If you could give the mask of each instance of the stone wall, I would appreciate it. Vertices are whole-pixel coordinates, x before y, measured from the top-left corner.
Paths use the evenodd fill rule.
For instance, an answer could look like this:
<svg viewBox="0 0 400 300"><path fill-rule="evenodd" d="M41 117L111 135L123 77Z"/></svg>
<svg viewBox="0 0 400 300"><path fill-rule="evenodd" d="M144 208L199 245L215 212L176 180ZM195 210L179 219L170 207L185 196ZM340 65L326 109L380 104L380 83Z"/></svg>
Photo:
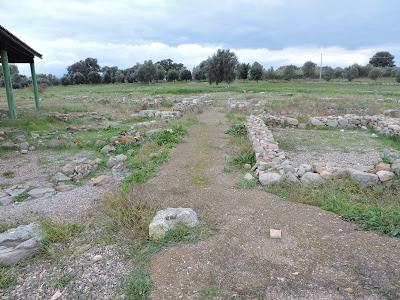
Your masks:
<svg viewBox="0 0 400 300"><path fill-rule="evenodd" d="M271 132L265 123L263 117L251 115L247 119L246 125L249 138L255 151L256 163L256 173L262 186L285 180L307 184L314 182L321 182L326 179L341 178L349 178L363 186L368 187L379 185L388 186L395 184L399 184L400 178L400 160L393 161L391 165L380 162L371 168L361 168L357 169L347 168L340 168L328 163L320 163L311 165L307 164L303 164L295 168L290 160L286 158L284 151L280 149Z"/></svg>
<svg viewBox="0 0 400 300"><path fill-rule="evenodd" d="M391 117L388 115L360 116L352 114L347 114L342 116L323 116L311 117L305 125L319 127L336 128L340 129L359 128L368 129L366 128L371 128L377 132L377 133L400 138L400 118ZM284 116L272 115L264 112L261 117L267 126L294 127L300 127L302 124L295 118Z"/></svg>

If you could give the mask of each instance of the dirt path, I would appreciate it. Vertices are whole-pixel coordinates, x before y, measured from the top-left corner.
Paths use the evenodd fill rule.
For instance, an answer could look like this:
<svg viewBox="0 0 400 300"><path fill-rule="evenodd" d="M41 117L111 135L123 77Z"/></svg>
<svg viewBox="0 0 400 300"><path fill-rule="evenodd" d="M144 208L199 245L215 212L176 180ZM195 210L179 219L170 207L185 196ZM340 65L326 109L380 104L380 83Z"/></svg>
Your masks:
<svg viewBox="0 0 400 300"><path fill-rule="evenodd" d="M161 207L193 207L202 219L216 224L217 232L213 237L196 244L181 245L166 249L152 258L151 275L154 286L150 299L202 299L207 295L216 299L279 299L303 298L312 299L383 299L387 297L400 298L400 240L370 232L357 232L354 225L343 221L336 215L311 206L288 202L258 189L246 190L233 188L238 175L224 171L229 139L224 133L228 125L222 113L211 111L199 116L202 123L191 128L188 139L176 148L171 160L158 173L156 177L142 187L136 195L148 201L153 201ZM283 236L281 240L269 239L269 228L282 229Z"/></svg>

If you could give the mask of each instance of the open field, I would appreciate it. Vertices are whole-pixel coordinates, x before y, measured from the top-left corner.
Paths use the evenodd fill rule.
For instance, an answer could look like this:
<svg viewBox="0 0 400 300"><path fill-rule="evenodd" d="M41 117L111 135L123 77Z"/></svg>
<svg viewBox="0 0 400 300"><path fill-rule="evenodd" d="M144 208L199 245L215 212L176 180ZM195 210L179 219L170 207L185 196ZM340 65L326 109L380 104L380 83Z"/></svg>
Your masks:
<svg viewBox="0 0 400 300"><path fill-rule="evenodd" d="M41 91L42 111L35 113L32 92L29 88L13 91L19 118L11 121L4 116L6 105L5 90L0 90L0 233L21 224L37 222L42 225L48 237L40 254L11 267L0 267L0 299L18 299L29 293L34 298L49 298L58 292L66 299L87 298L164 299L253 299L303 297L346 299L353 298L395 299L400 297L399 267L400 206L396 181L384 189L380 187L365 188L346 180L327 180L322 185L276 184L261 188L253 167L257 161L244 124L248 115L264 112L296 118L304 126L310 117L348 114L367 115L381 114L387 109L400 109L400 84L382 79L375 81L361 79L351 82L337 81L327 82L309 81L235 82L230 85L212 85L197 82L181 83L85 85L48 87ZM376 134L369 128L355 129L303 128L270 128L280 147L295 166L329 161L336 166L358 168L373 167L380 161L390 166L400 155L400 140ZM198 213L201 224L193 229L178 227L159 241L149 240L148 226L157 211L168 207L191 207ZM268 235L270 228L282 229L282 240L271 240ZM231 109L234 102L247 104L243 109ZM193 106L177 115L169 115L187 105ZM242 178L247 172L254 176L249 180ZM154 110L157 114L142 114Z"/></svg>

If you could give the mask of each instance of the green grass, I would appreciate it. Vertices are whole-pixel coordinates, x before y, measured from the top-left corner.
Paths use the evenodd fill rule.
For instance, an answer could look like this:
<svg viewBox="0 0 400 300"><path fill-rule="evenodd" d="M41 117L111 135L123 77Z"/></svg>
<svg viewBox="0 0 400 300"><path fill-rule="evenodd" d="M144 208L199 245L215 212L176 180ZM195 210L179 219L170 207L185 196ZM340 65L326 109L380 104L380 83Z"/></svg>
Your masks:
<svg viewBox="0 0 400 300"><path fill-rule="evenodd" d="M2 233L8 230L9 228L10 227L6 224L2 223L0 223L0 233Z"/></svg>
<svg viewBox="0 0 400 300"><path fill-rule="evenodd" d="M70 241L75 235L82 231L82 227L77 224L59 224L49 220L41 220L40 223L42 229L46 237L45 241L43 242L45 246L49 245L53 243L64 242Z"/></svg>
<svg viewBox="0 0 400 300"><path fill-rule="evenodd" d="M249 180L242 178L236 182L236 187L241 188L250 188L254 187L258 185L258 180L254 178L254 179Z"/></svg>
<svg viewBox="0 0 400 300"><path fill-rule="evenodd" d="M14 202L22 202L29 198L29 197L28 193L24 192L25 193L22 193L14 197Z"/></svg>
<svg viewBox="0 0 400 300"><path fill-rule="evenodd" d="M400 191L398 187L382 189L378 188L372 189L363 188L352 182L348 181L326 181L322 184L316 185L305 185L289 183L285 182L272 185L265 188L267 191L289 200L318 206L325 210L339 214L343 220L349 221L357 223L360 230L374 230L395 237L400 237L400 199L398 196Z"/></svg>
<svg viewBox="0 0 400 300"><path fill-rule="evenodd" d="M138 267L125 281L123 288L124 292L128 299L133 300L143 300L147 299L152 287L152 283L149 275L147 270L142 267Z"/></svg>
<svg viewBox="0 0 400 300"><path fill-rule="evenodd" d="M72 273L67 273L63 275L55 280L54 285L55 287L59 289L63 289L75 278L76 274Z"/></svg>
<svg viewBox="0 0 400 300"><path fill-rule="evenodd" d="M5 171L1 174L6 178L12 178L16 175L15 174L13 171L9 170Z"/></svg>
<svg viewBox="0 0 400 300"><path fill-rule="evenodd" d="M246 120L246 116L240 114L228 113L225 116L225 118L229 121L234 124L240 123L244 123Z"/></svg>
<svg viewBox="0 0 400 300"><path fill-rule="evenodd" d="M256 161L255 159L255 155L253 151L247 151L249 152L240 153L235 155L229 162L230 165L233 166L238 167L242 167L246 164L254 165Z"/></svg>
<svg viewBox="0 0 400 300"><path fill-rule="evenodd" d="M237 123L239 124L234 124L230 127L228 129L225 133L226 133L232 136L246 136L247 134L247 130L245 124L241 123Z"/></svg>
<svg viewBox="0 0 400 300"><path fill-rule="evenodd" d="M15 286L16 286L17 282L16 268L12 267L5 267L0 265L0 291L4 290L11 289Z"/></svg>

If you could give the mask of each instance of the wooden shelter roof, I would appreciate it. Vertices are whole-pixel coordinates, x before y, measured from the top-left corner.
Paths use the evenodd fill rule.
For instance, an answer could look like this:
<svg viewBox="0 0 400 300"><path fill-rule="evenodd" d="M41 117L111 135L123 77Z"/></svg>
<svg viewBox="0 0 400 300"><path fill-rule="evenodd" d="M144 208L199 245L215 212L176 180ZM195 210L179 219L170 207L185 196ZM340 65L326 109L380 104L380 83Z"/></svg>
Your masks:
<svg viewBox="0 0 400 300"><path fill-rule="evenodd" d="M41 58L42 58L42 54L39 53L33 49L14 35L5 28L0 25L0 50L6 50L8 55L8 61L11 63L29 63L33 62L35 56Z"/></svg>

